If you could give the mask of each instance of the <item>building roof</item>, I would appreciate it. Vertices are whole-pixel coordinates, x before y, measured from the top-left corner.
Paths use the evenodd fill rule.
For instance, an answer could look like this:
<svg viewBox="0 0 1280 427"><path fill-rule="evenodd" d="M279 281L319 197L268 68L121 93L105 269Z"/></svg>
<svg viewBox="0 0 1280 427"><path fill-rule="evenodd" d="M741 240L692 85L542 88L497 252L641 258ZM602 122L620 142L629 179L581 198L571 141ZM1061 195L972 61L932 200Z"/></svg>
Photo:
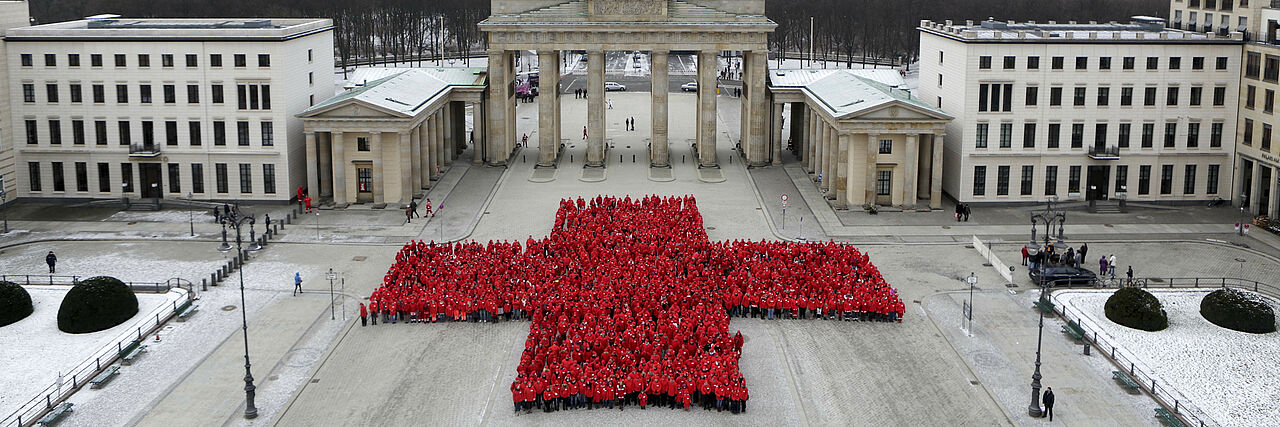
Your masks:
<svg viewBox="0 0 1280 427"><path fill-rule="evenodd" d="M895 104L918 110L941 119L950 119L951 116L911 95L902 78L895 70L864 70L841 69L837 70L772 70L769 76L771 90L790 88L802 90L822 107L832 116L838 119L851 118Z"/></svg>
<svg viewBox="0 0 1280 427"><path fill-rule="evenodd" d="M456 87L468 87L483 88L487 77L483 68L363 68L356 70L349 81L350 89L303 111L299 116L310 116L352 100L381 109L402 117L413 117L420 113L436 98L447 95L448 91Z"/></svg>
<svg viewBox="0 0 1280 427"><path fill-rule="evenodd" d="M255 19L233 18L209 18L187 19L165 18L124 18L117 15L99 15L84 19L10 29L6 34L6 41L81 40L160 41L214 40L270 41L287 40L333 29L332 20L315 18L269 18Z"/></svg>
<svg viewBox="0 0 1280 427"><path fill-rule="evenodd" d="M772 28L777 25L761 14L736 14L680 0L666 0L666 15L652 20L611 19L594 16L590 13L588 0L571 0L563 3L518 13L494 14L480 23L481 27L496 25L527 25L539 26L551 24L598 25L626 25L631 24L654 25L677 25L684 26L709 24L724 25L766 25Z"/></svg>
<svg viewBox="0 0 1280 427"><path fill-rule="evenodd" d="M941 23L925 20L921 22L919 30L963 42L978 43L1101 43L1105 44L1126 43L1193 43L1197 44L1214 43L1236 44L1243 43L1243 33L1233 32L1226 35L1188 31L1165 27L1164 19L1138 16L1129 23L1078 23L1074 21L1063 23L1052 21L1046 23L985 20L975 25L971 20L962 25L947 21Z"/></svg>

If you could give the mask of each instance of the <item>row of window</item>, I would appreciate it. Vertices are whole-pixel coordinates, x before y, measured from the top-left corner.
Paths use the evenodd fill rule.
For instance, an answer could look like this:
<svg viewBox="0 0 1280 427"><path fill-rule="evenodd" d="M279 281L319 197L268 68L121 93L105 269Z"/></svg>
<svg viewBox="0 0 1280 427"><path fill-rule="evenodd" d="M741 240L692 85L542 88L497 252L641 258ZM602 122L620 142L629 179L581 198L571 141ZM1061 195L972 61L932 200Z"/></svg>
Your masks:
<svg viewBox="0 0 1280 427"><path fill-rule="evenodd" d="M1259 139L1259 149L1268 152L1271 150L1272 129L1272 124L1263 123ZM1254 120L1246 118L1244 121L1243 132L1243 137L1241 143L1246 146L1253 146L1255 135L1255 124Z"/></svg>
<svg viewBox="0 0 1280 427"><path fill-rule="evenodd" d="M110 163L101 162L96 164L98 193L110 193L114 191L113 182L118 183L123 193L130 194L137 191L135 184L134 163L120 163L117 172L117 180L112 180L112 168ZM181 165L177 163L166 163L166 184L156 190L177 194L183 193ZM189 166L190 174L190 184L187 191L194 194L205 194L204 164L192 162ZM90 192L89 164L85 162L74 162L74 183L76 192ZM228 163L214 163L215 192L219 194L230 194ZM50 162L52 181L52 192L67 192L67 182L63 162ZM240 194L253 194L253 165L245 163L238 164ZM34 192L43 192L42 162L28 162L29 180L29 191ZM276 194L276 172L274 164L262 164L263 194ZM139 173L144 174L139 166Z"/></svg>
<svg viewBox="0 0 1280 427"><path fill-rule="evenodd" d="M980 83L978 95L978 112L1011 112L1013 104L1013 83ZM1093 90L1092 105L1089 104L1090 96L1088 86L1074 86L1072 94L1071 105L1081 107L1087 106L1106 107L1110 106L1113 98L1111 86L1099 86ZM1164 106L1179 107L1183 99L1181 85L1170 85L1164 89ZM1185 104L1194 107L1204 105L1204 87L1199 85L1189 86ZM1040 104L1040 86L1027 85L1024 90L1024 107L1034 107ZM1159 88L1155 86L1142 87L1142 106L1156 106L1159 101ZM1121 86L1119 90L1119 106L1125 107L1134 105L1135 86ZM1060 86L1050 86L1047 105L1054 107L1063 105L1065 88ZM1212 89L1212 105L1218 107L1225 106L1227 87L1215 85ZM1267 112L1272 110L1274 91L1268 90L1265 99ZM1252 93L1251 93L1247 105L1252 105Z"/></svg>
<svg viewBox="0 0 1280 427"><path fill-rule="evenodd" d="M157 122L145 120L140 121L140 141L134 139L134 126L130 120L118 120L116 124L117 145L128 146L136 142L140 142L145 148L157 144ZM203 145L204 136L201 121L187 121L186 126L187 145L194 147ZM180 139L179 122L172 120L160 122L163 129L164 145L178 146ZM47 123L47 142L51 145L63 145L63 121L58 119L49 119ZM109 144L109 122L105 120L94 120L93 124L94 145L105 146ZM86 145L86 120L70 120L71 132L71 145ZM274 146L274 124L270 121L260 121L258 125L260 145L265 147ZM38 145L41 140L41 126L37 120L25 119L26 141L28 145ZM227 121L212 121L213 146L227 146ZM237 146L250 146L251 121L236 121L236 136Z"/></svg>
<svg viewBox="0 0 1280 427"><path fill-rule="evenodd" d="M1097 70L1111 70L1113 65L1113 57L1101 57L1093 58L1086 56L1076 56L1074 60L1074 70L1090 70L1091 63L1095 64ZM1169 57L1165 62L1168 71L1174 71L1183 69L1183 57ZM1017 69L1019 56L1002 56L1002 69L1009 70ZM1066 57L1053 55L1050 59L1050 68L1054 70L1065 70ZM1160 70L1162 57L1145 57L1145 70ZM1027 70L1038 70L1041 66L1039 56L1029 56L1023 61ZM1123 70L1136 70L1137 57L1121 57L1120 65ZM1206 57L1191 57L1191 70L1205 70ZM979 56L979 69L992 69L993 56ZM1228 70L1228 57L1215 57L1215 70ZM940 51L939 62L944 60Z"/></svg>
<svg viewBox="0 0 1280 427"><path fill-rule="evenodd" d="M1258 52L1248 52L1246 57L1245 72L1245 77L1256 80L1260 78L1265 81L1272 82L1276 82L1280 81L1280 56L1272 55L1263 55ZM1261 65L1265 63L1265 68Z"/></svg>
<svg viewBox="0 0 1280 427"><path fill-rule="evenodd" d="M238 110L271 110L271 84L259 83L240 83L236 85L237 106ZM61 97L60 84L48 82L45 86L45 102L52 104L60 103ZM115 98L117 104L129 104L131 97L130 85L126 84L115 84ZM140 104L153 104L153 84L139 84L137 94ZM177 104L177 86L173 84L162 84L161 89L164 104ZM102 104L106 103L106 86L102 84L91 84L90 89L93 104ZM69 101L74 104L84 102L83 84L71 83L68 87ZM201 86L196 84L187 84L186 89L186 103L199 105L201 97ZM209 90L211 104L224 104L224 84L211 84ZM23 103L33 103L38 102L35 83L22 83Z"/></svg>
<svg viewBox="0 0 1280 427"><path fill-rule="evenodd" d="M136 66L140 68L148 68L152 67L151 54L142 53L136 55ZM46 52L43 56L43 67L58 67L59 55ZM233 66L237 68L245 68L248 64L248 54L232 54ZM70 67L81 67L81 54L69 52L66 56L66 64ZM160 54L160 67L171 68L175 66L175 54ZM114 67L128 67L129 54L113 54ZM199 67L199 54L184 54L185 66L189 68ZM271 56L267 54L257 54L257 68L269 68L271 64ZM218 68L223 66L223 54L210 54L208 62L210 67ZM104 54L89 54L90 67L103 67L104 59ZM34 54L24 53L20 55L21 66L26 67L34 67ZM311 49L308 49L308 63L312 57Z"/></svg>
<svg viewBox="0 0 1280 427"><path fill-rule="evenodd" d="M1007 197L1010 193L1010 182L1011 166L1001 165L996 167L996 182L995 195ZM974 168L972 192L974 196L986 196L988 179L987 173L988 166L977 164ZM1159 195L1173 195L1173 188L1175 165L1160 165ZM1059 166L1045 166L1044 185L1044 196L1055 196L1059 188ZM1190 164L1183 167L1183 195L1196 195L1198 165ZM1023 165L1021 167L1020 196L1032 196L1035 178L1035 165ZM1152 165L1139 165L1137 195L1151 195ZM1207 165L1205 195L1217 194L1221 167L1216 165ZM1067 189L1068 193L1081 193L1081 176L1083 167L1079 165L1068 166ZM1113 192L1128 192L1127 184L1129 177L1129 165L1116 165ZM1100 183L1099 187L1106 188L1106 183Z"/></svg>
<svg viewBox="0 0 1280 427"><path fill-rule="evenodd" d="M1106 147L1130 148L1133 131L1133 123L1118 123L1114 126L1115 134L1111 133L1112 126L1107 123L1095 123L1093 127L1092 142L1094 147ZM1036 149L1038 140L1038 124L1034 122L1024 122L1022 126L1021 139L1021 148ZM1199 148L1202 137L1202 123L1192 122L1186 124L1185 148ZM1014 139L1015 123L999 123L998 138L999 148L1012 148ZM1086 123L1070 123L1070 148L1083 148L1086 138ZM1052 149L1060 148L1063 129L1062 123L1050 123L1046 126L1047 148ZM1164 122L1163 148L1177 148L1179 126L1177 122ZM1140 148L1153 148L1157 123L1140 123ZM1220 148L1223 142L1224 122L1214 122L1209 124L1209 147ZM991 123L977 123L975 145L979 149L988 148L991 130ZM1271 125L1264 125L1263 143L1267 151L1270 146ZM1252 120L1246 120L1245 140L1250 142Z"/></svg>

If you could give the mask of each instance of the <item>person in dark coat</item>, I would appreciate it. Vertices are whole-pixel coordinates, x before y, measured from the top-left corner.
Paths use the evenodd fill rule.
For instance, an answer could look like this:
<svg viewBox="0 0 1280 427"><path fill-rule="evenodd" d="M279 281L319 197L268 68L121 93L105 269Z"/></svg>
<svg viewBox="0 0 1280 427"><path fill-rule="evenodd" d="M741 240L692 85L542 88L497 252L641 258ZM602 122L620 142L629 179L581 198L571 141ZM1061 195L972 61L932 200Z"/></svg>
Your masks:
<svg viewBox="0 0 1280 427"><path fill-rule="evenodd" d="M1043 395L1042 400L1044 407L1044 412L1041 417L1047 416L1051 422L1053 419L1053 406L1055 401L1055 397L1051 387L1047 387Z"/></svg>
<svg viewBox="0 0 1280 427"><path fill-rule="evenodd" d="M964 204L962 203L957 203L955 209L955 217L957 222L960 222L964 211Z"/></svg>
<svg viewBox="0 0 1280 427"><path fill-rule="evenodd" d="M971 208L969 204L964 202L963 207L963 211L964 221L968 223L970 216L971 212Z"/></svg>
<svg viewBox="0 0 1280 427"><path fill-rule="evenodd" d="M55 273L55 266L57 258L53 251L49 251L45 259L48 265L49 269L49 273Z"/></svg>

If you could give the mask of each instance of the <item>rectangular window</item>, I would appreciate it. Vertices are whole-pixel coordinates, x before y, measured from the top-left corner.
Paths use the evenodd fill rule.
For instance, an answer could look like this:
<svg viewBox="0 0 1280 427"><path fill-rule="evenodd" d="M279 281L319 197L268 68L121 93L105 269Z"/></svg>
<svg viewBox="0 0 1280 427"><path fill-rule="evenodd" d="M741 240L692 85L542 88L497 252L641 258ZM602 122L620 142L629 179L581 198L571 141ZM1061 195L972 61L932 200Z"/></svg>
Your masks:
<svg viewBox="0 0 1280 427"><path fill-rule="evenodd" d="M1166 123L1164 137L1164 148L1174 148L1176 144L1177 122L1170 122Z"/></svg>
<svg viewBox="0 0 1280 427"><path fill-rule="evenodd" d="M1158 57L1147 57L1146 64L1146 70L1158 70L1159 59Z"/></svg>
<svg viewBox="0 0 1280 427"><path fill-rule="evenodd" d="M243 194L248 194L252 193L252 189L251 164L242 164L237 165L239 166L239 176L240 192Z"/></svg>
<svg viewBox="0 0 1280 427"><path fill-rule="evenodd" d="M228 176L228 171L227 164L223 163L215 163L215 169L216 191L222 194L229 193Z"/></svg>
<svg viewBox="0 0 1280 427"><path fill-rule="evenodd" d="M1144 90L1144 106L1155 106L1156 102L1157 88L1155 87L1146 87Z"/></svg>
<svg viewBox="0 0 1280 427"><path fill-rule="evenodd" d="M1220 86L1214 87L1213 94L1213 106L1224 106L1225 102L1226 88Z"/></svg>
<svg viewBox="0 0 1280 427"><path fill-rule="evenodd" d="M198 55L194 54L186 54L185 57L186 67L198 67Z"/></svg>
<svg viewBox="0 0 1280 427"><path fill-rule="evenodd" d="M125 104L129 102L128 90L128 86L123 84L116 84L117 99L117 103L121 104Z"/></svg>
<svg viewBox="0 0 1280 427"><path fill-rule="evenodd" d="M162 67L170 67L170 68L174 66L174 58L172 54L162 54Z"/></svg>
<svg viewBox="0 0 1280 427"><path fill-rule="evenodd" d="M1016 68L1016 56L1005 56L1003 59L1003 69L1009 70Z"/></svg>
<svg viewBox="0 0 1280 427"><path fill-rule="evenodd" d="M1169 70L1180 70L1181 64L1181 57L1170 57L1169 60Z"/></svg>
<svg viewBox="0 0 1280 427"><path fill-rule="evenodd" d="M1218 186L1220 169L1220 165L1208 165L1206 194L1218 194Z"/></svg>
<svg viewBox="0 0 1280 427"><path fill-rule="evenodd" d="M95 141L96 145L107 145L107 122L102 120L94 122L95 130Z"/></svg>
<svg viewBox="0 0 1280 427"><path fill-rule="evenodd" d="M1036 123L1024 123L1023 148L1035 148L1036 138Z"/></svg>
<svg viewBox="0 0 1280 427"><path fill-rule="evenodd" d="M248 109L248 100L247 91L248 85L242 84L237 85L237 103L238 109L243 110Z"/></svg>
<svg viewBox="0 0 1280 427"><path fill-rule="evenodd" d="M892 154L892 140L880 140L879 143L878 154ZM268 138L268 134L270 129L271 122L263 122L263 132L264 140Z"/></svg>
<svg viewBox="0 0 1280 427"><path fill-rule="evenodd" d="M142 131L142 136L143 140L142 142L144 146L149 147L153 146L155 142L154 131L154 122L150 121L141 121Z"/></svg>
<svg viewBox="0 0 1280 427"><path fill-rule="evenodd" d="M1029 56L1027 59L1027 66L1028 70L1039 70L1039 63L1040 57L1036 56Z"/></svg>
<svg viewBox="0 0 1280 427"><path fill-rule="evenodd" d="M223 86L219 84L211 85L211 102L214 104L220 104L224 103Z"/></svg>
<svg viewBox="0 0 1280 427"><path fill-rule="evenodd" d="M57 67L57 54L44 54L44 65L47 67Z"/></svg>
<svg viewBox="0 0 1280 427"><path fill-rule="evenodd" d="M1192 70L1204 70L1205 59L1204 57L1193 57L1192 62Z"/></svg>
<svg viewBox="0 0 1280 427"><path fill-rule="evenodd" d="M263 68L270 67L271 63L270 56L269 54L258 54L257 58L258 67Z"/></svg>
<svg viewBox="0 0 1280 427"><path fill-rule="evenodd" d="M48 103L58 103L59 99L58 84L46 84L46 94Z"/></svg>
<svg viewBox="0 0 1280 427"><path fill-rule="evenodd" d="M69 84L70 94L70 99L72 103L82 103L83 101L82 86L79 84Z"/></svg>
<svg viewBox="0 0 1280 427"><path fill-rule="evenodd" d="M1115 188L1115 192L1127 192L1127 185L1128 165L1116 165Z"/></svg>
<svg viewBox="0 0 1280 427"><path fill-rule="evenodd" d="M1013 123L1002 123L1000 126L1000 148L1011 148Z"/></svg>
<svg viewBox="0 0 1280 427"><path fill-rule="evenodd" d="M103 67L103 61L102 54L91 54L91 67Z"/></svg>
<svg viewBox="0 0 1280 427"><path fill-rule="evenodd" d="M1080 188L1081 172L1082 166L1077 165L1069 167L1068 193L1080 193Z"/></svg>
<svg viewBox="0 0 1280 427"><path fill-rule="evenodd" d="M1038 101L1038 86L1027 86L1025 89L1025 106L1036 106Z"/></svg>
<svg viewBox="0 0 1280 427"><path fill-rule="evenodd" d="M1131 70L1135 69L1135 57L1124 57L1122 60L1122 68L1125 70Z"/></svg>
<svg viewBox="0 0 1280 427"><path fill-rule="evenodd" d="M1121 87L1121 95L1120 106L1131 106L1133 97L1133 87Z"/></svg>
<svg viewBox="0 0 1280 427"><path fill-rule="evenodd" d="M168 178L168 182L170 193L181 194L180 175L180 164L174 163L168 163L167 166Z"/></svg>
<svg viewBox="0 0 1280 427"><path fill-rule="evenodd" d="M52 162L51 167L53 175L52 177L53 187L53 191L58 192L65 192L65 180L63 166L63 162Z"/></svg>
<svg viewBox="0 0 1280 427"><path fill-rule="evenodd" d="M1274 107L1275 91L1272 89L1265 89L1263 101L1264 105L1263 109L1265 113L1271 113L1274 111Z"/></svg>
<svg viewBox="0 0 1280 427"><path fill-rule="evenodd" d="M77 162L74 164L76 181L76 191L81 192L89 192L87 162Z"/></svg>
<svg viewBox="0 0 1280 427"><path fill-rule="evenodd" d="M1154 123L1143 123L1143 129L1141 145L1142 148L1152 148L1154 139Z"/></svg>
<svg viewBox="0 0 1280 427"><path fill-rule="evenodd" d="M1260 149L1265 152L1270 152L1271 148L1272 125L1265 123L1262 126L1262 131L1261 138Z"/></svg>
<svg viewBox="0 0 1280 427"><path fill-rule="evenodd" d="M1160 194L1167 195L1172 193L1173 172L1174 166L1172 165L1162 165L1161 171Z"/></svg>
<svg viewBox="0 0 1280 427"><path fill-rule="evenodd" d="M1051 68L1054 70L1062 70L1064 67L1064 57L1051 57Z"/></svg>
<svg viewBox="0 0 1280 427"><path fill-rule="evenodd" d="M1053 149L1057 149L1060 145L1060 141L1061 125L1056 123L1051 123L1048 127L1048 148Z"/></svg>
<svg viewBox="0 0 1280 427"><path fill-rule="evenodd" d="M119 145L126 146L131 145L131 138L130 123L127 121L119 121L118 123Z"/></svg>
<svg viewBox="0 0 1280 427"><path fill-rule="evenodd" d="M73 145L85 145L85 135L84 120L72 120L73 138Z"/></svg>
<svg viewBox="0 0 1280 427"><path fill-rule="evenodd" d="M50 144L56 145L60 145L62 141L61 138L61 129L59 120L49 120L48 122L50 137Z"/></svg>
<svg viewBox="0 0 1280 427"><path fill-rule="evenodd" d="M1010 166L1004 165L998 166L997 181L997 196L1007 196L1009 192Z"/></svg>
<svg viewBox="0 0 1280 427"><path fill-rule="evenodd" d="M1190 195L1195 193L1196 173L1196 165L1192 164L1185 165L1184 176L1184 194Z"/></svg>
<svg viewBox="0 0 1280 427"><path fill-rule="evenodd" d="M1276 82L1279 77L1280 79L1280 56L1269 55L1265 55L1265 67L1263 73L1263 81Z"/></svg>
<svg viewBox="0 0 1280 427"><path fill-rule="evenodd" d="M151 85L147 84L141 84L140 87L140 102L146 104L152 103L152 98Z"/></svg>
<svg viewBox="0 0 1280 427"><path fill-rule="evenodd" d="M1197 148L1199 140L1200 132L1200 123L1194 122L1188 123L1188 130L1186 145L1187 143L1187 148Z"/></svg>
<svg viewBox="0 0 1280 427"><path fill-rule="evenodd" d="M201 146L202 144L201 122L197 121L191 121L188 123L189 127L189 141L190 146Z"/></svg>
<svg viewBox="0 0 1280 427"><path fill-rule="evenodd" d="M1118 138L1117 140L1119 148L1127 148L1130 146L1131 128L1131 123L1120 123L1118 129Z"/></svg>
<svg viewBox="0 0 1280 427"><path fill-rule="evenodd" d="M98 174L99 192L104 193L109 193L112 191L110 175L110 168L108 163L97 163Z"/></svg>
<svg viewBox="0 0 1280 427"><path fill-rule="evenodd" d="M187 96L189 104L199 104L199 85L187 85Z"/></svg>
<svg viewBox="0 0 1280 427"><path fill-rule="evenodd" d="M34 84L22 84L23 97L23 101L27 103L34 103L36 98L35 93Z"/></svg>
<svg viewBox="0 0 1280 427"><path fill-rule="evenodd" d="M203 165L200 163L193 163L191 166L191 170L192 192L198 194L204 194L203 177Z"/></svg>
<svg viewBox="0 0 1280 427"><path fill-rule="evenodd" d="M1109 87L1099 87L1097 90L1097 106L1109 106Z"/></svg>
<svg viewBox="0 0 1280 427"><path fill-rule="evenodd" d="M1203 87L1199 86L1194 86L1190 88L1190 106L1200 106L1202 101L1202 91Z"/></svg>
<svg viewBox="0 0 1280 427"><path fill-rule="evenodd" d="M164 102L167 104L172 104L176 103L176 86L167 84L163 86L163 90Z"/></svg>
<svg viewBox="0 0 1280 427"><path fill-rule="evenodd" d="M1020 195L1025 196L1031 196L1033 191L1034 170L1034 166L1030 165L1025 165L1021 167Z"/></svg>
<svg viewBox="0 0 1280 427"><path fill-rule="evenodd" d="M1242 144L1246 146L1252 146L1254 123L1252 119L1248 119L1244 119L1243 134Z"/></svg>
<svg viewBox="0 0 1280 427"><path fill-rule="evenodd" d="M1062 95L1063 87L1051 87L1050 91L1050 95L1049 106L1060 106L1062 102Z"/></svg>
<svg viewBox="0 0 1280 427"><path fill-rule="evenodd" d="M22 67L33 67L33 54L21 54L20 58Z"/></svg>
<svg viewBox="0 0 1280 427"><path fill-rule="evenodd" d="M979 56L979 69L990 69L992 62L992 56Z"/></svg>
<svg viewBox="0 0 1280 427"><path fill-rule="evenodd" d="M1084 123L1073 123L1071 133L1071 148L1083 148L1083 141Z"/></svg>
<svg viewBox="0 0 1280 427"><path fill-rule="evenodd" d="M130 163L121 163L121 183L123 193L130 193L134 192L134 184L133 165Z"/></svg>
<svg viewBox="0 0 1280 427"><path fill-rule="evenodd" d="M263 181L265 194L275 194L275 171L274 164L263 164L263 173L264 179Z"/></svg>
<svg viewBox="0 0 1280 427"><path fill-rule="evenodd" d="M1228 57L1216 57L1216 63L1215 70L1227 70L1228 64Z"/></svg>
<svg viewBox="0 0 1280 427"><path fill-rule="evenodd" d="M1111 70L1111 57L1099 57L1099 70Z"/></svg>
<svg viewBox="0 0 1280 427"><path fill-rule="evenodd" d="M105 103L105 90L104 85L98 84L92 85L92 90L93 102L99 104Z"/></svg>
<svg viewBox="0 0 1280 427"><path fill-rule="evenodd" d="M981 196L985 195L986 166L974 166L973 185L973 196Z"/></svg>
<svg viewBox="0 0 1280 427"><path fill-rule="evenodd" d="M1210 148L1220 148L1222 145L1222 139L1223 133L1224 123L1221 122L1211 123L1211 133Z"/></svg>
<svg viewBox="0 0 1280 427"><path fill-rule="evenodd" d="M165 121L165 131L166 145L171 146L178 146L178 130L176 121Z"/></svg>
<svg viewBox="0 0 1280 427"><path fill-rule="evenodd" d="M1150 194L1151 165L1141 165L1139 168L1139 174L1138 191L1139 195L1146 195Z"/></svg>
<svg viewBox="0 0 1280 427"><path fill-rule="evenodd" d="M260 123L261 131L261 146L274 146L273 122L264 121ZM880 143L880 154L891 154L892 141L890 140L882 140Z"/></svg>
<svg viewBox="0 0 1280 427"><path fill-rule="evenodd" d="M370 151L369 138L365 137L357 137L357 151L364 152ZM985 124L981 124L980 131L982 136L983 146L985 148L985 140L986 131Z"/></svg>
<svg viewBox="0 0 1280 427"><path fill-rule="evenodd" d="M1256 104L1256 87L1252 85L1248 85L1246 88L1246 93L1245 108L1250 109L1254 109Z"/></svg>
<svg viewBox="0 0 1280 427"><path fill-rule="evenodd" d="M985 123L977 123L976 140L976 148L987 148L987 141L989 124ZM360 150L363 151L368 151L366 150Z"/></svg>
<svg viewBox="0 0 1280 427"><path fill-rule="evenodd" d="M249 122L243 121L237 122L238 142L238 146L249 146L250 142L249 135L250 135L249 128Z"/></svg>
<svg viewBox="0 0 1280 427"><path fill-rule="evenodd" d="M1074 87L1073 106L1084 106L1086 97L1086 87Z"/></svg>
<svg viewBox="0 0 1280 427"><path fill-rule="evenodd" d="M1179 86L1171 86L1167 88L1167 93L1166 106L1175 106L1178 104L1179 92Z"/></svg>
<svg viewBox="0 0 1280 427"><path fill-rule="evenodd" d="M233 57L234 62L234 66L237 67L242 68L247 66L246 55L244 54L234 54Z"/></svg>
<svg viewBox="0 0 1280 427"><path fill-rule="evenodd" d="M210 67L222 67L222 54L210 54Z"/></svg>
<svg viewBox="0 0 1280 427"><path fill-rule="evenodd" d="M1107 135L1108 125L1104 123L1095 124L1095 139L1094 143L1095 147L1106 147L1106 139Z"/></svg>
<svg viewBox="0 0 1280 427"><path fill-rule="evenodd" d="M29 191L34 192L38 192L42 191L41 174L41 170L39 162L28 162L29 170Z"/></svg>
<svg viewBox="0 0 1280 427"><path fill-rule="evenodd" d="M1258 79L1260 77L1261 59L1261 54L1257 52L1248 52L1246 58L1245 73L1245 77L1254 79Z"/></svg>
<svg viewBox="0 0 1280 427"><path fill-rule="evenodd" d="M880 170L876 172L876 194L880 196L887 196L891 195L892 183L892 171L888 170ZM362 188L368 188L369 183L362 183ZM360 180L364 181L362 176Z"/></svg>
<svg viewBox="0 0 1280 427"><path fill-rule="evenodd" d="M262 106L262 110L271 110L271 98L270 85L264 84L260 86ZM1006 94L1010 93L1006 89ZM1009 103L1006 100L1006 105ZM1009 109L1006 106L1006 111Z"/></svg>
<svg viewBox="0 0 1280 427"><path fill-rule="evenodd" d="M214 146L226 146L226 129L225 122L221 121L213 121L213 130Z"/></svg>
<svg viewBox="0 0 1280 427"><path fill-rule="evenodd" d="M38 124L36 120L25 120L25 131L26 140L28 145L33 145L38 144Z"/></svg>
<svg viewBox="0 0 1280 427"><path fill-rule="evenodd" d="M1044 195L1048 196L1057 195L1057 186L1058 166L1046 166Z"/></svg>
<svg viewBox="0 0 1280 427"><path fill-rule="evenodd" d="M141 68L147 68L151 66L149 60L150 58L148 54L138 54L138 66Z"/></svg>
<svg viewBox="0 0 1280 427"><path fill-rule="evenodd" d="M1075 70L1086 70L1088 62L1088 57L1076 57L1075 62Z"/></svg>

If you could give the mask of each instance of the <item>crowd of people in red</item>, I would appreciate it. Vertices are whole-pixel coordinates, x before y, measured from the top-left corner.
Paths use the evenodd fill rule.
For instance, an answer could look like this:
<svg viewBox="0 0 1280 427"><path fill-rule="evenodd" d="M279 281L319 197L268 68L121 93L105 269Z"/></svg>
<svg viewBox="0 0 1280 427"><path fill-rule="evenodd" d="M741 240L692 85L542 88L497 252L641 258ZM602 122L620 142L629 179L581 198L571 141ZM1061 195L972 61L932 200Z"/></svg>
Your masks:
<svg viewBox="0 0 1280 427"><path fill-rule="evenodd" d="M369 298L369 310L361 306L362 322L371 313L374 324L408 322L532 320L511 392L516 412L608 407L632 405L745 412L750 394L738 366L744 341L740 332L729 333L730 316L782 319L812 318L900 322L905 307L894 289L886 283L868 257L851 246L829 243L709 241L693 196L635 198L602 197L561 201L551 235L538 241L442 244L411 242L403 248L378 289Z"/></svg>

